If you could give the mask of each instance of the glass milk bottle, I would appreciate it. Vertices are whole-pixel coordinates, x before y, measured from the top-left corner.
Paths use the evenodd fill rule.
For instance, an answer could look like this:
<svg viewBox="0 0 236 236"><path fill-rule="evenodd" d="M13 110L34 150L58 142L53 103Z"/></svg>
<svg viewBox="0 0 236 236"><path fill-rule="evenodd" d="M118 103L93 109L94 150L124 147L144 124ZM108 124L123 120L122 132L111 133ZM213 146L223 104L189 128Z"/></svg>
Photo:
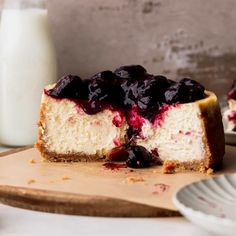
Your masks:
<svg viewBox="0 0 236 236"><path fill-rule="evenodd" d="M37 122L39 114L39 108L42 91L45 85L55 82L57 77L57 65L54 46L51 37L48 21L48 14L43 0L7 0L5 3L2 13L0 33L0 143L4 145L15 146L31 145L37 140Z"/></svg>

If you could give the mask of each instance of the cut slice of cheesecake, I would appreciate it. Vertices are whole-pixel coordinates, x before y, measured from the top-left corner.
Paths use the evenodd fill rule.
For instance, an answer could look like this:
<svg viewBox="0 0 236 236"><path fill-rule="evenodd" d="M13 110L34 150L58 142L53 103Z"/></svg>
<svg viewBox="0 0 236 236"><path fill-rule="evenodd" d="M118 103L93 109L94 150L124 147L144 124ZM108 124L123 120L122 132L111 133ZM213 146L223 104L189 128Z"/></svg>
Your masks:
<svg viewBox="0 0 236 236"><path fill-rule="evenodd" d="M226 125L226 131L230 132L231 131L236 132L236 80L235 80L230 89L227 95L228 95L228 106L226 110L225 110L223 115L225 120L227 121L225 125Z"/></svg>
<svg viewBox="0 0 236 236"><path fill-rule="evenodd" d="M129 66L118 69L114 72L102 72L88 80L82 81L78 77L68 76L63 78L55 85L46 87L42 97L39 123L39 136L36 146L40 151L43 157L51 161L111 161L124 160L129 167L139 168L149 166L158 162L163 164L163 172L170 173L180 170L195 170L204 172L210 169L216 169L221 165L224 153L224 135L221 114L217 99L214 93L206 91L201 85L194 81L187 79L176 82L168 80L162 76L153 76L143 72L142 67Z"/></svg>
<svg viewBox="0 0 236 236"><path fill-rule="evenodd" d="M46 159L53 161L95 161L103 159L109 152L109 151L118 146L125 144L125 136L127 128L127 124L125 120L122 116L119 111L114 111L110 109L106 109L94 115L90 115L85 112L78 103L75 102L68 99L62 99L60 100L52 97L44 93L42 98L39 123L39 138L36 145ZM120 122L119 126L116 126L115 122Z"/></svg>

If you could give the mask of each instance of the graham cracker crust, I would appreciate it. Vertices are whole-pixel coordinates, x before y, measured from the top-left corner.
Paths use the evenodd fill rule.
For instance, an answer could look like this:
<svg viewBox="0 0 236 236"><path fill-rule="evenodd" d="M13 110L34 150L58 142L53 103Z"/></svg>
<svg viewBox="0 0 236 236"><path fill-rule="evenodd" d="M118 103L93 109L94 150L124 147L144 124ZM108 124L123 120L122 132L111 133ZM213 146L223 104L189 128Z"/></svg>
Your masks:
<svg viewBox="0 0 236 236"><path fill-rule="evenodd" d="M87 155L87 154L80 152L82 153L75 153L59 154L55 152L48 151L44 146L39 144L40 143L36 143L35 146L40 152L43 157L47 160L53 162L86 162L105 161L106 155L102 154Z"/></svg>

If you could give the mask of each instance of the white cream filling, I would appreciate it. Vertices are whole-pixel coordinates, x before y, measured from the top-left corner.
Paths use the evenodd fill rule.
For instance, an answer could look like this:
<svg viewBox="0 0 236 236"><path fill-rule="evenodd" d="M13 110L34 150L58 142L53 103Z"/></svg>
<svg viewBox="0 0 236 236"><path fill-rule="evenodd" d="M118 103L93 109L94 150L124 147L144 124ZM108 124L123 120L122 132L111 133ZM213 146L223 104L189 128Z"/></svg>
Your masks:
<svg viewBox="0 0 236 236"><path fill-rule="evenodd" d="M204 156L204 147L202 139L204 132L201 124L199 107L194 103L187 104L183 104L179 106L170 108L166 113L164 117L163 123L155 128L152 125L149 121L146 121L142 129L143 134L146 139L140 139L137 141L138 145L142 145L150 151L156 148L161 159L164 160L177 160L182 161L201 160Z"/></svg>
<svg viewBox="0 0 236 236"><path fill-rule="evenodd" d="M125 123L119 128L113 125L112 121L115 115L116 116L120 114L115 111L105 110L94 115L89 115L87 114L73 102L68 102L67 98L59 101L44 95L43 103L46 103L45 120L45 131L44 140L48 149L53 152L61 153L78 152L82 152L88 154L95 154L102 151L103 153L115 147L114 139L124 143L124 137L127 128Z"/></svg>
<svg viewBox="0 0 236 236"><path fill-rule="evenodd" d="M66 99L61 100L57 100L43 94L42 104L46 103L45 120L43 138L46 144L47 149L53 152L64 154L72 152L82 152L88 154L95 154L99 152L106 152L115 147L114 139L124 143L127 127L126 121L121 127L117 127L112 123L114 116L120 115L117 111L105 110L94 115L88 115L74 103ZM150 151L157 149L159 155L162 160L177 160L182 161L201 160L204 156L204 145L202 139L204 135L203 127L201 125L201 121L199 117L200 113L199 107L193 102L188 104L183 104L179 106L170 108L165 114L163 122L160 126L154 127L147 119L142 128L142 133L145 139L138 139L137 144L145 147Z"/></svg>

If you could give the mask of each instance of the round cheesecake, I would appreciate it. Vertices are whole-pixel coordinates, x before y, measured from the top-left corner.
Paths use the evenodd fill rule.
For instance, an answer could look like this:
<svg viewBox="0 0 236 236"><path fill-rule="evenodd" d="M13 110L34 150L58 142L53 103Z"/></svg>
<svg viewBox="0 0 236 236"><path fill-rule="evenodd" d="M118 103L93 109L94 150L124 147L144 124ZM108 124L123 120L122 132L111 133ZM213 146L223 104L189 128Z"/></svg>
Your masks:
<svg viewBox="0 0 236 236"><path fill-rule="evenodd" d="M82 80L76 76L64 76L57 84L46 86L42 97L39 122L39 136L36 146L44 157L51 161L61 161L65 162L78 161L125 161L129 167L137 168L146 167L155 164L163 164L163 173L172 173L176 171L193 170L205 172L210 169L216 169L221 165L224 153L224 135L220 110L217 98L214 93L205 90L203 86L190 79L184 79L179 82L175 82L167 79L163 76L156 76L148 74L142 66L124 66L112 72L108 71L99 73L87 80Z"/></svg>

